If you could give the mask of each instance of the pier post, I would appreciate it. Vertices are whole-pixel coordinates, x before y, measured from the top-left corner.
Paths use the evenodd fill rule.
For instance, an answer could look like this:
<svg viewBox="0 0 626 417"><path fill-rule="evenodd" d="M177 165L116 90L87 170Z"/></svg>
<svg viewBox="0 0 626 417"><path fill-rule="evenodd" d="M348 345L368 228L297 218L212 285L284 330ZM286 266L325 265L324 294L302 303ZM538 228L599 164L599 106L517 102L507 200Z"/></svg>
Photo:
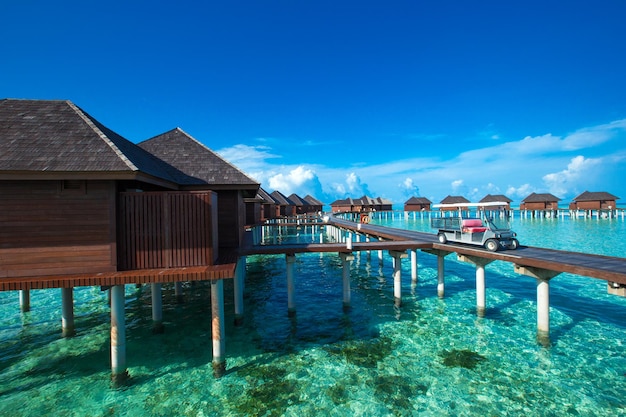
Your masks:
<svg viewBox="0 0 626 417"><path fill-rule="evenodd" d="M243 302L243 286L245 278L246 268L246 258L247 257L243 256L238 259L235 272L235 276L233 281L234 287L234 297L235 319L235 325L238 326L242 324L243 320L244 309Z"/></svg>
<svg viewBox="0 0 626 417"><path fill-rule="evenodd" d="M126 367L126 346L125 341L126 337L125 320L125 285L116 285L110 288L111 302L111 361L112 373L111 375L113 387L122 386L129 377Z"/></svg>
<svg viewBox="0 0 626 417"><path fill-rule="evenodd" d="M161 283L151 283L151 290L152 312L152 318L153 322L152 329L152 333L155 334L164 333L162 306L162 287Z"/></svg>
<svg viewBox="0 0 626 417"><path fill-rule="evenodd" d="M295 300L294 269L295 258L296 258L294 254L286 254L286 263L287 281L288 303L288 316L291 317L295 316L296 312Z"/></svg>
<svg viewBox="0 0 626 417"><path fill-rule="evenodd" d="M72 337L75 333L74 317L73 294L73 287L67 288L61 288L62 296L62 333L63 337Z"/></svg>
<svg viewBox="0 0 626 417"><path fill-rule="evenodd" d="M537 282L537 340L541 345L548 346L550 343L550 338L549 334L550 330L549 301L549 280L561 273L559 272L534 267L514 265L514 272L536 278Z"/></svg>
<svg viewBox="0 0 626 417"><path fill-rule="evenodd" d="M411 258L411 277L412 283L414 286L417 282L418 275L417 274L417 249L412 249L414 250L410 250Z"/></svg>
<svg viewBox="0 0 626 417"><path fill-rule="evenodd" d="M394 260L394 270L393 274L394 286L394 303L397 307L401 306L401 300L402 296L401 287L401 259L407 258L408 256L406 252L396 251L389 251L390 256L392 256Z"/></svg>
<svg viewBox="0 0 626 417"><path fill-rule="evenodd" d="M224 375L226 367L225 352L225 338L224 315L224 302L223 279L211 280L211 302L212 324L212 338L213 358L212 363L215 378L218 378Z"/></svg>
<svg viewBox="0 0 626 417"><path fill-rule="evenodd" d="M28 289L24 289L19 291L19 298L20 308L21 312L26 312L30 311L30 290Z"/></svg>
<svg viewBox="0 0 626 417"><path fill-rule="evenodd" d="M440 254L437 255L438 267L438 276L437 293L439 298L443 298L445 293L445 269L444 256Z"/></svg>
<svg viewBox="0 0 626 417"><path fill-rule="evenodd" d="M351 253L340 253L340 257L342 261L342 270L343 292L343 306L344 310L349 309L351 302L350 274L350 262L354 260L354 255Z"/></svg>
<svg viewBox="0 0 626 417"><path fill-rule="evenodd" d="M182 282L178 281L174 284L176 302L180 304L183 303L184 300L182 286Z"/></svg>
<svg viewBox="0 0 626 417"><path fill-rule="evenodd" d="M451 253L446 251L435 249L424 249L423 251L437 256L438 272L438 276L437 293L439 298L443 298L445 293L445 263L444 261L445 257Z"/></svg>
<svg viewBox="0 0 626 417"><path fill-rule="evenodd" d="M494 261L492 260L474 256L457 254L457 257L460 261L474 264L476 269L476 299L477 315L480 317L484 317L486 309L486 293L485 270L485 266Z"/></svg>

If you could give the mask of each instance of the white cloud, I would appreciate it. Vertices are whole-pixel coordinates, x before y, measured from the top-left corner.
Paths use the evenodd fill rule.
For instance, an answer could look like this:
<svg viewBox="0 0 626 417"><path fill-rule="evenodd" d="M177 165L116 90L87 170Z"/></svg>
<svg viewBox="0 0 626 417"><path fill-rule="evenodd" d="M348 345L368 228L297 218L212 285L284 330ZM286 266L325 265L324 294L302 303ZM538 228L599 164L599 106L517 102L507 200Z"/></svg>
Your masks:
<svg viewBox="0 0 626 417"><path fill-rule="evenodd" d="M289 195L293 193L302 188L304 184L316 178L315 174L312 170L304 168L303 166L299 166L286 173L278 173L272 176L268 180L270 189L274 190L278 190L284 194Z"/></svg>
<svg viewBox="0 0 626 417"><path fill-rule="evenodd" d="M577 190L586 185L591 177L595 177L596 168L601 164L601 159L591 159L579 155L572 159L565 170L555 173L551 173L543 176L543 180L551 193L558 197L567 195L569 190Z"/></svg>

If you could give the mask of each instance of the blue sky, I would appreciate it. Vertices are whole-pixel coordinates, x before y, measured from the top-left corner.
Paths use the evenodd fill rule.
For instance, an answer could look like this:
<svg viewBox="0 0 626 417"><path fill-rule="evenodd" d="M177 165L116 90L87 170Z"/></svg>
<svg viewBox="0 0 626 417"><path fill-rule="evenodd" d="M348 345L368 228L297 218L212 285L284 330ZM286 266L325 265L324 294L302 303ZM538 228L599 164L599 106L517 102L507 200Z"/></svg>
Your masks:
<svg viewBox="0 0 626 417"><path fill-rule="evenodd" d="M448 195L462 195L476 202L487 194L504 194L518 202L532 192L549 192L568 202L582 191L607 191L626 200L626 1L568 1L324 1L109 1L105 2L26 0L0 3L0 57L0 98L68 99L129 140L138 142L178 126L259 181L266 190L313 195L327 203L344 197L382 196L399 205L411 196L424 196L437 203Z"/></svg>

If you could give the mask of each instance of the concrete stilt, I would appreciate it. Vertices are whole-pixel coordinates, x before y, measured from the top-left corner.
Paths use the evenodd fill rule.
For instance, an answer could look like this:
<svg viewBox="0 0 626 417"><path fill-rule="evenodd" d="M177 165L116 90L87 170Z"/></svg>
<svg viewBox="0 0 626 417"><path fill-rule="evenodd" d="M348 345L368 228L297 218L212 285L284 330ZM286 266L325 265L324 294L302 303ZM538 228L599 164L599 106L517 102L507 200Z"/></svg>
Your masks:
<svg viewBox="0 0 626 417"><path fill-rule="evenodd" d="M417 271L417 251L418 250L414 249L410 251L411 257L411 276L412 284L416 284L418 276Z"/></svg>
<svg viewBox="0 0 626 417"><path fill-rule="evenodd" d="M218 378L224 375L226 367L225 352L224 301L223 280L219 279L211 282L211 300L212 322L212 337L213 359L212 363L215 378Z"/></svg>
<svg viewBox="0 0 626 417"><path fill-rule="evenodd" d="M537 279L537 340L539 344L546 346L550 345L550 326L549 303L549 280L561 273L554 271L539 268L516 265L514 267L515 272L521 274L533 277Z"/></svg>
<svg viewBox="0 0 626 417"><path fill-rule="evenodd" d="M234 296L235 318L235 325L238 326L243 323L244 306L243 305L243 283L245 279L246 267L246 257L240 257L237 262L234 280L233 279L234 289Z"/></svg>
<svg viewBox="0 0 626 417"><path fill-rule="evenodd" d="M287 289L288 295L288 316L292 317L296 315L295 294L294 272L295 254L286 254Z"/></svg>
<svg viewBox="0 0 626 417"><path fill-rule="evenodd" d="M164 331L163 321L162 306L162 287L161 283L151 283L151 289L152 311L152 318L153 322L152 331L155 334L163 333Z"/></svg>
<svg viewBox="0 0 626 417"><path fill-rule="evenodd" d="M350 262L354 260L354 255L350 253L339 253L342 261L342 270L343 292L343 306L344 310L349 309L351 302L350 274Z"/></svg>
<svg viewBox="0 0 626 417"><path fill-rule="evenodd" d="M183 294L182 283L180 282L175 282L175 287L174 285L175 290L175 294L176 302L180 304L183 303L184 299Z"/></svg>
<svg viewBox="0 0 626 417"><path fill-rule="evenodd" d="M408 258L407 252L393 251L389 251L390 256L392 256L394 260L394 270L393 274L394 286L394 303L398 308L401 304L402 295L401 286L401 259Z"/></svg>
<svg viewBox="0 0 626 417"><path fill-rule="evenodd" d="M378 255L379 265L382 266L383 264L383 252L382 250L378 250Z"/></svg>
<svg viewBox="0 0 626 417"><path fill-rule="evenodd" d="M62 296L62 333L63 337L70 337L75 335L74 315L73 302L73 288L72 287L68 288L61 288Z"/></svg>
<svg viewBox="0 0 626 417"><path fill-rule="evenodd" d="M445 271L444 269L445 265L444 261L445 257L443 255L439 255L437 256L438 266L438 276L437 293L439 298L443 298L445 293Z"/></svg>
<svg viewBox="0 0 626 417"><path fill-rule="evenodd" d="M19 296L20 308L21 312L26 312L30 311L30 290L26 289L24 290L20 290L19 292Z"/></svg>
<svg viewBox="0 0 626 417"><path fill-rule="evenodd" d="M476 292L477 314L480 317L484 317L486 309L486 291L485 270L485 266L494 261L491 260L474 256L464 255L459 254L457 257L461 261L474 264L476 268Z"/></svg>
<svg viewBox="0 0 626 417"><path fill-rule="evenodd" d="M115 388L116 387L123 385L129 376L126 366L125 324L125 289L124 285L117 285L110 288L111 300L111 351L112 383Z"/></svg>

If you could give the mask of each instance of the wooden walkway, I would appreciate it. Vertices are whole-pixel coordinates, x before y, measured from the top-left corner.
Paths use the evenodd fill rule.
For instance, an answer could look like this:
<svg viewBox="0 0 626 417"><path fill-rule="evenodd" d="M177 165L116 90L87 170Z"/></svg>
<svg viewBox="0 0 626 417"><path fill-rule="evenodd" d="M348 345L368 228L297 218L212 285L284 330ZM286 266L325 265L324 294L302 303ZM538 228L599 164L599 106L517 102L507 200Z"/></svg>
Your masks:
<svg viewBox="0 0 626 417"><path fill-rule="evenodd" d="M373 242L352 242L350 249L343 243L296 244L272 245L248 245L239 251L242 256L254 254L290 254L312 252L330 252L347 253L356 251L379 250L390 250L399 251L416 249L441 251L466 256L471 256L489 260L498 260L512 263L517 268L532 268L560 273L568 273L595 278L626 285L626 258L621 258L527 246L521 246L516 250L508 250L492 252L477 246L450 243L440 244L435 234L407 230L368 224L361 224L331 216L326 224L379 239Z"/></svg>

